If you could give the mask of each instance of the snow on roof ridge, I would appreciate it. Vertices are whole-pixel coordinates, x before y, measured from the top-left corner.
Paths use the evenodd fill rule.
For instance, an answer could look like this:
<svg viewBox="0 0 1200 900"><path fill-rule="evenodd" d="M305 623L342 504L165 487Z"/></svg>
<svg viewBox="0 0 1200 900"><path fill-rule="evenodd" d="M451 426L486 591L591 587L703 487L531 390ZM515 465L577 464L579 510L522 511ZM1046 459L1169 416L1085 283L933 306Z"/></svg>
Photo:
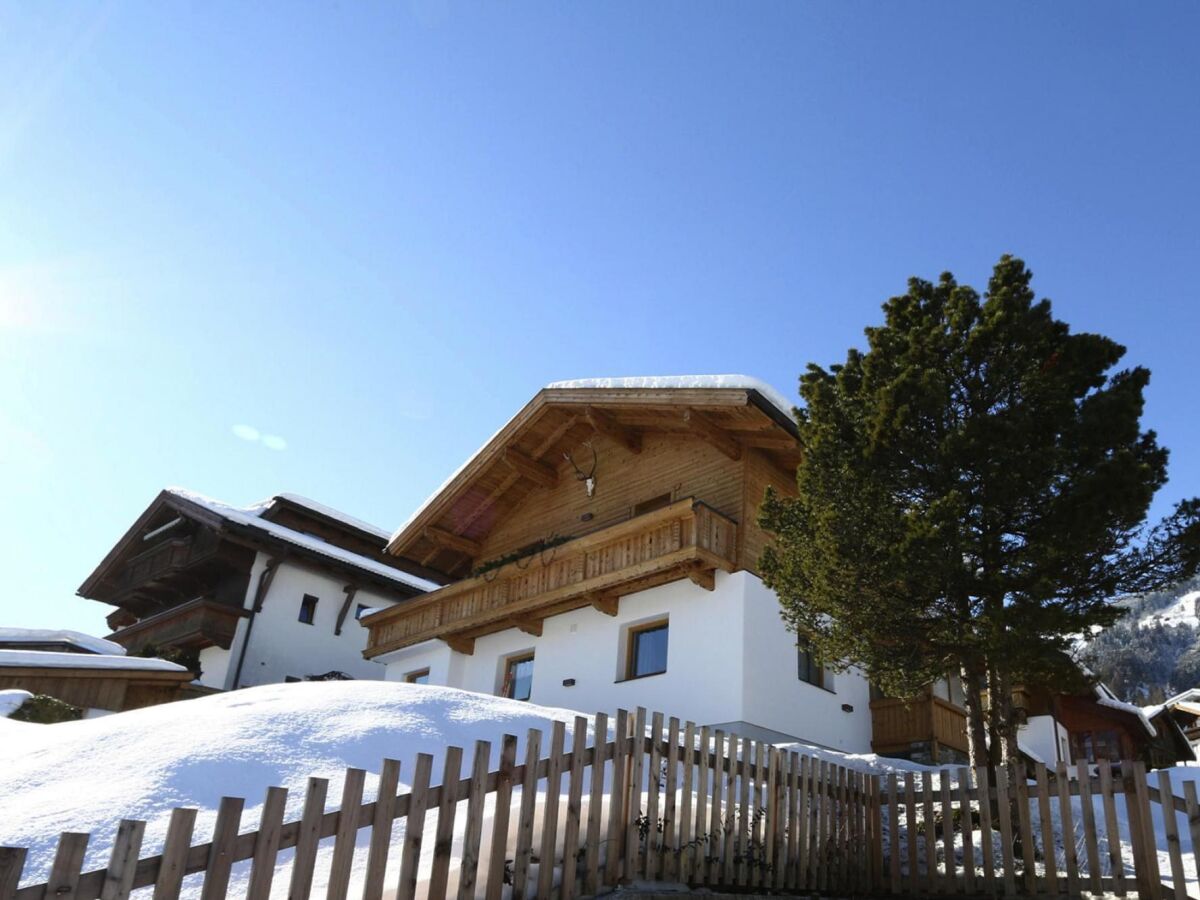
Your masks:
<svg viewBox="0 0 1200 900"><path fill-rule="evenodd" d="M0 649L0 667L96 668L101 669L171 671L186 672L186 667L161 659L93 654L82 654L66 652Z"/></svg>
<svg viewBox="0 0 1200 900"><path fill-rule="evenodd" d="M1157 736L1157 730L1144 709L1138 706L1118 699L1108 687L1102 683L1097 683L1094 689L1098 704L1110 708L1126 712L1137 716L1150 736Z"/></svg>
<svg viewBox="0 0 1200 900"><path fill-rule="evenodd" d="M263 518L262 513L269 505L260 503L247 508L239 508L184 488L167 487L168 492L207 508L228 520L265 531L283 540L326 556L355 566L386 578L426 592L436 590L440 585L319 539Z"/></svg>
<svg viewBox="0 0 1200 900"><path fill-rule="evenodd" d="M546 389L741 389L755 390L791 420L793 406L780 391L758 378L742 374L711 374L707 375L642 376L625 376L579 379L559 381L546 385Z"/></svg>
<svg viewBox="0 0 1200 900"><path fill-rule="evenodd" d="M277 499L285 500L304 507L317 513L378 537L384 541L389 537L390 532L380 527L299 494L291 493L282 493L275 496L272 500Z"/></svg>
<svg viewBox="0 0 1200 900"><path fill-rule="evenodd" d="M755 390L789 419L793 420L792 407L782 393L762 380L746 375L729 374L724 375L656 376L627 376L565 380L545 384L544 390L556 389L617 388L633 389L640 388L719 388ZM519 411L512 416L457 467L389 536L389 544L398 538L501 432L517 417Z"/></svg>
<svg viewBox="0 0 1200 900"><path fill-rule="evenodd" d="M63 629L26 628L8 626L0 626L0 643L64 643L74 645L98 655L124 656L127 650L118 643L76 631Z"/></svg>

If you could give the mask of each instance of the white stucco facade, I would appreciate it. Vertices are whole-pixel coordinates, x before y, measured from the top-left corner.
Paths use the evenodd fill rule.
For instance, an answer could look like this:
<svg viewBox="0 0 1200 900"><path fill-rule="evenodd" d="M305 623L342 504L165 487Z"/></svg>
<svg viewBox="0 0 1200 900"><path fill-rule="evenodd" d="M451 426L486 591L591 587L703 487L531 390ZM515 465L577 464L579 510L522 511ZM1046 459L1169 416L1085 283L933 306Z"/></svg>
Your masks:
<svg viewBox="0 0 1200 900"><path fill-rule="evenodd" d="M780 620L777 598L753 573L716 573L715 590L707 591L685 579L622 597L615 618L589 607L545 619L540 637L512 629L477 639L471 656L456 652L440 641L431 641L382 656L389 680L403 681L412 673L429 669L429 682L485 693L499 693L508 657L529 652L535 654L531 702L589 713L641 706L699 724L720 725L748 736L774 740L797 739L849 752L869 752L871 733L868 683L859 672L832 674L832 691L802 681L798 678L795 639ZM669 623L667 672L625 681L625 656L630 628L664 619Z"/></svg>
<svg viewBox="0 0 1200 900"><path fill-rule="evenodd" d="M1019 728L1017 740L1020 747L1048 765L1053 766L1060 761L1071 762L1069 732L1052 715L1030 716L1026 723Z"/></svg>
<svg viewBox="0 0 1200 900"><path fill-rule="evenodd" d="M366 588L357 590L339 635L334 633L338 615L345 601L346 577L335 577L308 563L286 560L279 564L259 612L239 621L230 649L209 648L201 652L202 685L224 689L280 682L337 671L358 679L384 679L386 667L363 657L368 631L355 617L358 606L377 609L393 605L396 600ZM269 557L260 551L252 566L244 607L251 611L260 577ZM300 612L305 596L317 598L311 624L300 620Z"/></svg>

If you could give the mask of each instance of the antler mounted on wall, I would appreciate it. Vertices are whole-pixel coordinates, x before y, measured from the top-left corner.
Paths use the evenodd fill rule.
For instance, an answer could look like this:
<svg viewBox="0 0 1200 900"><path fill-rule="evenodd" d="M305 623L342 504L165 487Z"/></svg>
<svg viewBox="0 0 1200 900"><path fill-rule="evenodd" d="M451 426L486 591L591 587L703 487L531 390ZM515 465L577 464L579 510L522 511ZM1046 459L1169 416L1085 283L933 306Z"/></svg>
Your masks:
<svg viewBox="0 0 1200 900"><path fill-rule="evenodd" d="M596 479L595 475L598 463L598 457L592 442L588 441L583 445L588 447L592 454L593 458L590 471L585 473L576 463L569 452L564 452L563 456L574 468L577 480L584 482L588 498L593 498L596 486Z"/></svg>

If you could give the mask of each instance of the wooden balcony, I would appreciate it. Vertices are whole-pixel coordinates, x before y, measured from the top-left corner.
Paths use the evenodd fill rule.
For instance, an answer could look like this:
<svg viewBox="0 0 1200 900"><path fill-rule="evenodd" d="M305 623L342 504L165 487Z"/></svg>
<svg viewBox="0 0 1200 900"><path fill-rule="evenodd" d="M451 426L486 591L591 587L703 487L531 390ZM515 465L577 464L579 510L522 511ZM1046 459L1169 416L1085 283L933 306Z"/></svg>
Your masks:
<svg viewBox="0 0 1200 900"><path fill-rule="evenodd" d="M109 635L109 639L115 641L135 653L147 645L158 647L203 647L214 646L230 649L238 620L248 614L247 610L200 597L138 621Z"/></svg>
<svg viewBox="0 0 1200 900"><path fill-rule="evenodd" d="M965 753L968 749L965 711L957 705L936 697L924 697L908 701L889 698L873 700L870 704L873 730L872 749L878 753L893 753L909 749L914 744L926 743L933 747L949 747Z"/></svg>
<svg viewBox="0 0 1200 900"><path fill-rule="evenodd" d="M575 539L483 575L456 582L421 597L381 611L361 620L369 629L367 658L432 639L442 639L461 652L471 653L477 637L516 626L539 635L543 618L589 605L615 616L619 596L687 577L711 591L715 569L732 571L736 564L737 524L703 503L688 497L661 509Z"/></svg>

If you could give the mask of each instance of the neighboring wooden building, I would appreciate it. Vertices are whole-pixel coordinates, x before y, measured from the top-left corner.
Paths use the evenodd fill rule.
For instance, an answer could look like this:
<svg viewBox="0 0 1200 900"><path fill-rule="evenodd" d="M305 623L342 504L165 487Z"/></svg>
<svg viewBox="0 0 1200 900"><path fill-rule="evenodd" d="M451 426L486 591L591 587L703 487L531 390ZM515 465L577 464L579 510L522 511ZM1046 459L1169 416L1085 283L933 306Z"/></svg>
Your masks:
<svg viewBox="0 0 1200 900"><path fill-rule="evenodd" d="M859 673L831 674L801 653L780 619L777 598L760 582L756 565L768 538L757 525L758 508L767 486L792 494L799 455L796 427L786 401L766 385L737 375L672 379L622 379L554 384L540 392L398 530L386 548L391 555L432 570L451 582L443 588L369 616L367 657L387 663L389 678L427 681L580 709L644 705L710 724L736 727L744 732L806 740L843 750L867 751L870 737L867 683Z"/></svg>
<svg viewBox="0 0 1200 900"><path fill-rule="evenodd" d="M301 497L284 494L247 508L239 508L173 487L160 493L79 588L79 595L117 607L107 618L113 633L108 637L134 653L175 648L197 652L203 685L223 689L338 673L358 678L383 678L383 668L362 658L366 635L357 620L365 610L386 607L438 586L422 576L422 568L383 553L387 532Z"/></svg>

